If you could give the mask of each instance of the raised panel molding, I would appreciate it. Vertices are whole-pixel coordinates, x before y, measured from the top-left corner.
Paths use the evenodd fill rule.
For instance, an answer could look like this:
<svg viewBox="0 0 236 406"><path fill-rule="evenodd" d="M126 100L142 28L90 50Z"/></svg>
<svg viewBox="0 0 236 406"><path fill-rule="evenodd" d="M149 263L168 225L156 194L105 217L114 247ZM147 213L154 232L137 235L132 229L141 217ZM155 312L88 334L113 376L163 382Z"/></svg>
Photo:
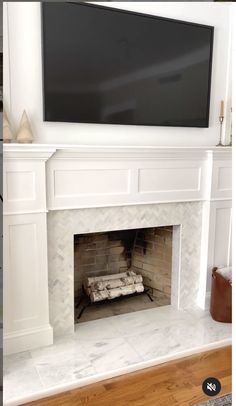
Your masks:
<svg viewBox="0 0 236 406"><path fill-rule="evenodd" d="M218 175L218 183L217 187L218 191L231 191L232 189L232 170L231 166L227 166L229 167L223 167L219 168Z"/></svg>
<svg viewBox="0 0 236 406"><path fill-rule="evenodd" d="M216 149L212 154L212 175L211 196L211 200L219 200L232 199L232 151L226 148L220 151Z"/></svg>
<svg viewBox="0 0 236 406"><path fill-rule="evenodd" d="M201 168L197 167L193 167L192 168L190 164L188 167L169 167L139 168L139 184L138 193L148 193L152 192L156 193L169 192L199 192L201 187Z"/></svg>
<svg viewBox="0 0 236 406"><path fill-rule="evenodd" d="M230 266L232 259L231 255L232 239L232 202L228 200L229 201L214 201L210 203L211 207L210 208L209 230L208 249L208 266L207 287L207 291L210 291L211 287L211 272L213 266Z"/></svg>
<svg viewBox="0 0 236 406"><path fill-rule="evenodd" d="M46 197L44 179L43 174L45 173L44 164L38 161L34 162L25 162L23 161L18 163L10 161L5 161L4 166L3 186L4 194L4 214L18 212L26 212L36 210L46 210Z"/></svg>
<svg viewBox="0 0 236 406"><path fill-rule="evenodd" d="M85 195L90 195L97 196L95 195L124 194L129 193L129 183L130 171L123 169L102 169L79 169L73 170L63 169L54 171L54 183L55 199L60 198L68 198L77 197Z"/></svg>
<svg viewBox="0 0 236 406"><path fill-rule="evenodd" d="M231 220L232 210L231 205L227 202L214 202L212 205L211 217L212 229L212 233L210 241L211 246L210 253L210 265L215 266L226 266L230 265L230 261L229 254L231 242Z"/></svg>
<svg viewBox="0 0 236 406"><path fill-rule="evenodd" d="M28 215L5 216L4 221L4 317L4 326L5 348L5 353L20 351L21 346L17 346L17 336L22 343L22 337L26 331L36 331L42 327L47 330L48 344L52 343L52 330L49 323L48 296L47 246L46 223L46 214L26 214ZM14 337L15 348L9 347L8 339ZM34 333L34 341L41 345L40 336L37 341ZM24 343L30 347L24 347L24 350L31 348L30 342ZM43 341L45 338L45 334L43 334Z"/></svg>
<svg viewBox="0 0 236 406"><path fill-rule="evenodd" d="M8 202L15 202L31 200L35 200L36 196L35 183L35 173L31 171L24 171L18 172L10 170L6 172L6 192L5 196Z"/></svg>
<svg viewBox="0 0 236 406"><path fill-rule="evenodd" d="M14 342L16 346L14 352L20 351L17 345L17 337L22 337L26 331L36 331L42 327L48 331L48 344L52 343L52 330L49 324L48 281L47 246L46 223L46 214L26 214L28 215L5 216L4 221L4 323L5 353L9 353L8 338L14 336ZM41 344L40 339L36 343ZM31 348L31 346L23 350ZM36 340L36 335L33 339ZM45 333L43 335L45 340Z"/></svg>
<svg viewBox="0 0 236 406"><path fill-rule="evenodd" d="M48 210L74 209L79 208L123 205L189 201L203 200L205 191L204 183L207 176L207 169L205 163L207 156L206 150L196 149L198 150L179 148L143 148L119 147L115 148L95 147L74 148L59 149L47 163L47 180Z"/></svg>
<svg viewBox="0 0 236 406"><path fill-rule="evenodd" d="M232 198L232 166L230 161L216 161L218 162L214 162L213 166L212 185L212 199L217 199Z"/></svg>
<svg viewBox="0 0 236 406"><path fill-rule="evenodd" d="M33 319L37 319L37 309L39 305L39 283L38 279L40 262L38 257L37 246L39 242L37 236L38 232L36 222L24 223L23 218L21 224L8 224L8 232L5 231L6 236L9 232L8 244L9 256L9 265L5 271L7 283L10 288L7 300L15 305L11 307L12 322L16 324L22 324L32 323Z"/></svg>
<svg viewBox="0 0 236 406"><path fill-rule="evenodd" d="M230 248L231 232L230 233L231 227L231 207L217 207L215 214L215 237L213 255L214 260L214 264L217 266L223 265L224 266L229 266L230 264L229 252Z"/></svg>
<svg viewBox="0 0 236 406"><path fill-rule="evenodd" d="M40 148L36 148L31 145L23 146L13 145L4 146L4 160L3 183L4 203L3 210L6 215L37 212L45 212L47 208L46 203L45 166L45 161L51 156L54 151L53 149Z"/></svg>

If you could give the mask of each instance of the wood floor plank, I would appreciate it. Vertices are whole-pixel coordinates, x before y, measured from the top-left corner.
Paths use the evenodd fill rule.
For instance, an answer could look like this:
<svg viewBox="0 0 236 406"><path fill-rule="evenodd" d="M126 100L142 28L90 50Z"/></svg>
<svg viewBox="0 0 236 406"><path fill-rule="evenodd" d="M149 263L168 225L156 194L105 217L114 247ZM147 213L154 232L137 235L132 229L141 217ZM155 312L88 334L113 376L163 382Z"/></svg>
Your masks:
<svg viewBox="0 0 236 406"><path fill-rule="evenodd" d="M128 406L177 406L192 406L202 401L210 399L202 391L202 383L207 377L212 376L217 378L221 381L222 389L219 396L230 393L232 384L231 377L231 367L232 348L230 346L206 352L164 364L100 382L92 385L70 391L48 398L25 404L25 406Z"/></svg>

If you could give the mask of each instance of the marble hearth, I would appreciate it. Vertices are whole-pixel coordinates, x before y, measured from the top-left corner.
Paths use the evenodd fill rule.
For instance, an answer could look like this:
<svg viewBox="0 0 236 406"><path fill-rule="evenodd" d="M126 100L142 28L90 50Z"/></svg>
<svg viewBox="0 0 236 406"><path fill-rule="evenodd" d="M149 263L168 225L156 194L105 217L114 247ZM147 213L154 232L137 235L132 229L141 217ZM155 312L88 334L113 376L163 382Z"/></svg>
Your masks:
<svg viewBox="0 0 236 406"><path fill-rule="evenodd" d="M42 398L77 388L103 380L149 367L183 357L231 344L231 324L220 323L213 321L208 312L197 309L192 309L187 311L175 310L172 305L163 307L86 322L76 325L74 335L56 337L53 345L7 356L4 360L4 406L18 406Z"/></svg>
<svg viewBox="0 0 236 406"><path fill-rule="evenodd" d="M5 284L4 307L4 337L5 353L11 353L29 350L53 343L53 337L74 334L74 235L155 227L173 226L172 279L171 305L176 311L187 310L196 305L203 309L207 309L210 291L211 266L231 263L231 148L102 147L39 145L26 145L13 144L4 146L4 280Z"/></svg>

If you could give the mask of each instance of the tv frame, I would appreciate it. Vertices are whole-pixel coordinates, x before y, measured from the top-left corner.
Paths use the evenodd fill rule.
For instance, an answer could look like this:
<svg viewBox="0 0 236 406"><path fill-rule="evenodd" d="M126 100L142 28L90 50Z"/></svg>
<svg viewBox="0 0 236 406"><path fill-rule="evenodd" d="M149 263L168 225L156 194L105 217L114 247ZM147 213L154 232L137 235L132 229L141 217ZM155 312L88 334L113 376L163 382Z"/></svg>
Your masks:
<svg viewBox="0 0 236 406"><path fill-rule="evenodd" d="M170 124L166 125L150 124L115 123L97 122L73 121L55 120L57 121L50 120L46 120L45 115L46 106L45 87L44 75L45 71L44 44L44 9L47 5L47 3L54 4L50 2L41 2L41 44L42 66L42 83L43 117L43 122L55 122L72 123L98 125L96 124L111 125L118 125L145 126L161 127L194 128L209 128L210 104L211 93L212 71L213 52L214 40L214 26L207 25L203 24L176 19L165 17L157 16L149 14L106 6L87 3L82 2L78 1L78 2L69 1L65 3L67 3L81 6L85 7L89 7L101 9L106 10L110 10L117 13L122 13L145 17L157 20L161 20L173 22L192 26L196 26L205 28L209 29L211 33L210 48L210 55L208 71L209 78L208 82L207 103L206 125L193 125L195 126L187 125L174 125Z"/></svg>

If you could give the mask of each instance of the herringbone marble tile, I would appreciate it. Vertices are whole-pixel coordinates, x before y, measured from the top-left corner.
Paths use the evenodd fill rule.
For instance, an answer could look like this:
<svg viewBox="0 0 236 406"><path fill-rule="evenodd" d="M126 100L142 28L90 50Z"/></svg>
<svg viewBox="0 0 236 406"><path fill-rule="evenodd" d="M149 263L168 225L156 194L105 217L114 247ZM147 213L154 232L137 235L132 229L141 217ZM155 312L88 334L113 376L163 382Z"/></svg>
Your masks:
<svg viewBox="0 0 236 406"><path fill-rule="evenodd" d="M179 302L180 308L191 307L196 301L198 291L200 266L202 208L202 202L189 202L185 203L176 203L98 208L52 211L48 212L48 231L49 283L50 320L56 334L65 334L73 332L74 326L74 250L73 242L74 234L109 231L116 230L163 226L170 225L181 225L181 240L179 290ZM173 283L177 284L179 278L173 278ZM178 289L178 286L172 286L172 289Z"/></svg>

